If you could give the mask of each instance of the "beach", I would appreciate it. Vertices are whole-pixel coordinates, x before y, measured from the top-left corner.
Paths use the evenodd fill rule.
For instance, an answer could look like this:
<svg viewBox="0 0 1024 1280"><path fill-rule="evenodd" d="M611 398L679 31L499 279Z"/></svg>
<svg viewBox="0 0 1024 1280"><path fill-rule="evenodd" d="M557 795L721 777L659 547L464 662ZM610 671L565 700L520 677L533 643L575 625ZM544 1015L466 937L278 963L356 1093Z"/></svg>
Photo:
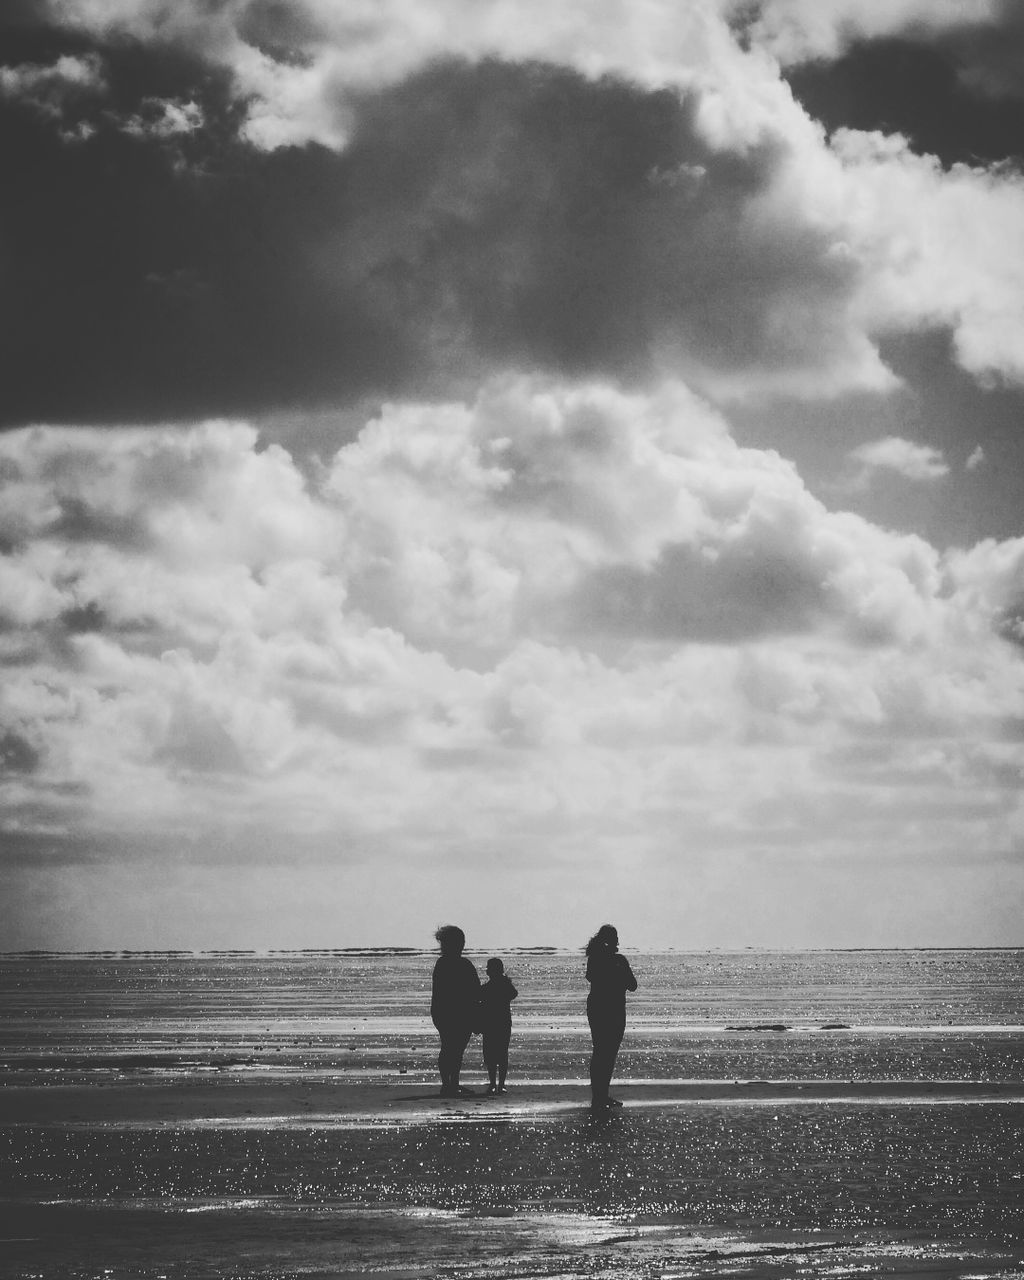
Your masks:
<svg viewBox="0 0 1024 1280"><path fill-rule="evenodd" d="M523 998L516 1013L508 1094L487 1098L477 1039L471 1044L463 1079L476 1093L456 1101L436 1096L436 1041L421 1002L430 953L256 957L18 957L3 962L3 1087L0 1091L0 1275L52 1277L532 1276L871 1275L1016 1276L1024 1274L1024 1090L1020 952L634 956L640 986L616 1073L617 1113L590 1114L577 955L509 955Z"/></svg>

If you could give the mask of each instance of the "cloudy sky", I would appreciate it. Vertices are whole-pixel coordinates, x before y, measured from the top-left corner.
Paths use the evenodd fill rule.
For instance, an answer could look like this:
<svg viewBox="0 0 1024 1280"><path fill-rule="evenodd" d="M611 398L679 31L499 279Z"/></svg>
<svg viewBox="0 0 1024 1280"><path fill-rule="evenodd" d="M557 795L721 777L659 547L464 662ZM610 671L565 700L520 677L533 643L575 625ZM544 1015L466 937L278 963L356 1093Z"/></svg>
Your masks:
<svg viewBox="0 0 1024 1280"><path fill-rule="evenodd" d="M0 21L0 338L0 947L263 947L428 944L435 925L454 918L477 945L576 944L610 918L629 947L1024 944L1024 19L1018 0L84 0L7 0Z"/></svg>

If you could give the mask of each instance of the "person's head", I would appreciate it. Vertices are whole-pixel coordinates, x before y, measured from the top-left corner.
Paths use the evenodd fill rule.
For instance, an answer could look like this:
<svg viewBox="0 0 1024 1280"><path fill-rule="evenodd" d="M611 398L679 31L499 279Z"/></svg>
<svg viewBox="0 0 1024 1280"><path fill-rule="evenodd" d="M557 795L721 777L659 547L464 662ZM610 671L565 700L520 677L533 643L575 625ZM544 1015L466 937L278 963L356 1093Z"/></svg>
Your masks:
<svg viewBox="0 0 1024 1280"><path fill-rule="evenodd" d="M589 955L599 950L604 950L615 953L618 949L619 941L616 928L610 924L603 924L588 942L585 951Z"/></svg>
<svg viewBox="0 0 1024 1280"><path fill-rule="evenodd" d="M504 975L504 967L503 962L500 958L492 957L487 962L486 967L486 971L489 977L493 979Z"/></svg>
<svg viewBox="0 0 1024 1280"><path fill-rule="evenodd" d="M463 930L457 926L449 924L439 927L435 933L435 938L439 945L442 955L460 955L465 948L466 940Z"/></svg>

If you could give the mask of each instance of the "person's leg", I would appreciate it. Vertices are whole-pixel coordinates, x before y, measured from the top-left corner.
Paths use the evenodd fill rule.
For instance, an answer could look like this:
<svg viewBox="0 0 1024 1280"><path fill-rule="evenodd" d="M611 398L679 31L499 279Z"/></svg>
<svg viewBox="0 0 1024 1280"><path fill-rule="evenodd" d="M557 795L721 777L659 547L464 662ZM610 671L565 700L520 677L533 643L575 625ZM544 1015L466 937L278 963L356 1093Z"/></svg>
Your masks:
<svg viewBox="0 0 1024 1280"><path fill-rule="evenodd" d="M437 1062L441 1085L442 1092L444 1092L447 1083L448 1065L448 1057L445 1032L443 1025L435 1021L435 1027L438 1033L440 1042Z"/></svg>
<svg viewBox="0 0 1024 1280"><path fill-rule="evenodd" d="M624 1022L614 1018L598 1017L591 1017L590 1022L593 1045L590 1074L593 1107L602 1107L609 1105L609 1093L610 1083L624 1030Z"/></svg>
<svg viewBox="0 0 1024 1280"><path fill-rule="evenodd" d="M496 1089L497 1059L492 1034L486 1030L483 1034L482 1052L484 1061L488 1074L488 1093L494 1093Z"/></svg>
<svg viewBox="0 0 1024 1280"><path fill-rule="evenodd" d="M465 1050L473 1033L470 1027L461 1026L453 1031L451 1042L451 1087L457 1093L460 1088L460 1076Z"/></svg>
<svg viewBox="0 0 1024 1280"><path fill-rule="evenodd" d="M438 1028L441 1043L438 1058L438 1066L441 1082L441 1091L443 1095L453 1092L453 1044L452 1031L450 1027L443 1025Z"/></svg>
<svg viewBox="0 0 1024 1280"><path fill-rule="evenodd" d="M508 1056L510 1040L510 1032L503 1033L497 1054L498 1088L499 1092L504 1092L508 1068Z"/></svg>
<svg viewBox="0 0 1024 1280"><path fill-rule="evenodd" d="M617 1100L610 1098L609 1093L611 1079L614 1073L618 1052L624 1033L624 1021L617 1022L606 1029L607 1039L606 1051L607 1055L607 1077L605 1093L606 1100L610 1105L617 1106L623 1105Z"/></svg>
<svg viewBox="0 0 1024 1280"><path fill-rule="evenodd" d="M606 1030L602 1018L589 1016L592 1041L592 1054L590 1060L590 1078L592 1097L592 1106L597 1107L605 1106L607 1100L611 1069L608 1059Z"/></svg>

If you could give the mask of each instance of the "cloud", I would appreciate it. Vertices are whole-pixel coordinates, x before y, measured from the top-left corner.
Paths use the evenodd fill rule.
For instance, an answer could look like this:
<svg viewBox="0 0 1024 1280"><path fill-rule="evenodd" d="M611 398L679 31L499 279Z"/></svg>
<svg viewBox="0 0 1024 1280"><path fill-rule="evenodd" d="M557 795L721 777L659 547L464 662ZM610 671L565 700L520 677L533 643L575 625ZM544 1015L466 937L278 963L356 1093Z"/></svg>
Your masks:
<svg viewBox="0 0 1024 1280"><path fill-rule="evenodd" d="M284 856L362 866L386 848L390 866L416 867L427 856L454 866L486 849L519 863L572 864L584 839L598 866L636 858L663 875L678 841L703 850L816 849L816 856L855 857L864 844L891 853L1009 848L1022 830L1019 796L1004 783L1020 765L1024 694L1017 621L1024 613L1024 551L1018 540L947 553L821 504L777 454L738 446L720 415L678 383L628 395L609 385L504 377L463 403L388 405L318 473L239 423L214 422L193 429L14 431L0 439L6 485L0 726L4 831L72 862L106 846L211 861Z"/></svg>
<svg viewBox="0 0 1024 1280"><path fill-rule="evenodd" d="M522 367L640 379L668 367L720 400L777 392L820 398L853 387L885 389L895 382L878 355L875 334L951 326L963 364L981 376L1021 377L1024 343L1018 306L1020 181L962 169L946 176L901 145L865 135L844 135L830 151L806 119L799 132L735 154L710 146L699 123L709 98L646 93L612 81L591 83L559 70L488 66L438 68L363 105L358 130L344 156L315 148L233 160L206 178L146 149L146 140L102 128L89 144L119 175L113 184L88 167L67 168L62 149L37 148L37 183L5 197L20 254L9 303L8 420L172 417L354 402L367 393L400 394L413 385L459 394L491 368ZM208 130L173 135L184 146L201 146ZM227 109L208 99L197 106L212 123ZM983 239L964 232L981 218L990 230Z"/></svg>
<svg viewBox="0 0 1024 1280"><path fill-rule="evenodd" d="M1008 6L1001 0L759 0L753 5L734 0L728 7L741 26L747 39L767 49L785 65L819 58L834 59L855 42L912 35L916 38L937 38L949 32L990 25L997 26L1006 18Z"/></svg>
<svg viewBox="0 0 1024 1280"><path fill-rule="evenodd" d="M195 132L204 125L203 109L197 102L143 97L138 110L122 116L111 106L112 84L105 61L99 53L90 51L79 54L63 54L49 64L23 62L0 67L0 98L28 107L43 118L58 123L62 140L82 142L94 136L101 120L132 136L164 140Z"/></svg>
<svg viewBox="0 0 1024 1280"><path fill-rule="evenodd" d="M1021 52L1024 47L1024 18L1014 0L821 0L761 0L753 6L741 0L733 0L725 6L746 40L769 53L787 67L820 60L835 61L855 46L883 40L931 44L956 71L958 82L968 92L992 99L1024 96L1024 78L1021 74Z"/></svg>
<svg viewBox="0 0 1024 1280"><path fill-rule="evenodd" d="M94 146L120 174L116 187L80 166L69 172L62 151L41 148L34 190L7 197L22 252L23 304L13 324L8 415L60 420L86 411L111 417L190 415L209 408L251 412L287 403L324 404L426 383L444 391L493 368L523 365L579 373L611 370L633 378L664 362L689 370L693 380L725 395L788 387L811 394L852 384L885 385L889 378L851 310L857 293L857 264L837 253L820 223L768 205L781 154L774 142L741 157L719 154L700 138L698 101L645 92L611 81L591 83L563 70L488 66L442 67L364 104L357 133L344 156L314 148L233 161L214 179L183 172L134 138L99 130ZM84 206L103 214L83 224L71 211ZM212 122L224 108L207 100L202 108ZM62 359L61 379L49 376L51 358Z"/></svg>
<svg viewBox="0 0 1024 1280"><path fill-rule="evenodd" d="M202 917L204 891L233 912L232 877L289 904L370 901L391 921L378 884L401 880L415 915L500 899L502 908L570 896L602 919L606 893L642 920L683 879L735 930L738 887L783 902L789 887L814 884L825 930L829 892L848 918L874 922L877 885L957 895L994 891L1022 844L1024 553L1017 538L952 549L877 524L876 493L847 491L875 520L830 506L812 490L840 431L864 480L887 472L918 481L922 505L959 452L951 423L970 420L992 459L1000 446L982 388L1007 416L1024 373L1024 183L1013 169L925 156L892 130L825 128L796 102L778 62L902 32L940 52L955 33L964 76L988 67L986 39L1012 35L1006 9L934 6L667 4L644 6L387 0L361 16L324 0L209 5L201 0L52 0L12 11L0 109L12 156L31 157L32 179L0 194L10 248L2 313L5 434L0 435L0 816L5 875L36 929L60 934L77 893L85 938L124 887L124 867ZM936 415L882 358L926 334L933 369L953 356L978 384ZM794 461L737 439L726 413L756 442L821 427Z"/></svg>
<svg viewBox="0 0 1024 1280"><path fill-rule="evenodd" d="M849 454L850 458L860 466L860 480L863 484L878 470L892 471L910 480L923 482L938 480L949 474L949 467L939 449L891 436L860 445Z"/></svg>
<svg viewBox="0 0 1024 1280"><path fill-rule="evenodd" d="M366 396L461 395L494 369L523 368L577 376L612 374L634 384L670 371L722 403L769 394L821 398L897 385L878 348L892 334L950 329L960 363L980 380L1024 378L1023 262L1019 244L1024 188L1019 175L959 165L948 172L897 137L841 129L831 138L799 108L773 60L740 48L714 6L660 9L627 38L580 6L523 20L520 9L446 8L385 6L357 33L329 6L63 5L64 37L96 42L74 65L104 68L107 96L78 121L90 131L79 161L32 120L15 120L17 146L33 154L33 182L2 197L18 258L6 297L6 421L134 421L354 405ZM280 146L253 139L247 110L285 130ZM275 68L259 95L246 78L251 63ZM294 86L326 67L315 104Z"/></svg>
<svg viewBox="0 0 1024 1280"><path fill-rule="evenodd" d="M49 64L23 63L11 66L0 66L0 98L29 108L40 116L57 124L64 139L81 141L92 134L92 125L84 119L73 120L84 105L93 103L104 94L107 88L102 62L98 54L88 53L81 56L65 54Z"/></svg>
<svg viewBox="0 0 1024 1280"><path fill-rule="evenodd" d="M64 55L48 65L26 63L18 65L0 67L0 93L11 99L25 101L47 114L60 114L64 100L69 96L99 92L106 88L101 61L96 55L74 56Z"/></svg>
<svg viewBox="0 0 1024 1280"><path fill-rule="evenodd" d="M1008 238L1024 214L1024 184L1016 173L989 172L959 164L946 174L933 158L916 156L902 139L841 129L832 142L842 161L849 194L860 202L850 221L866 257L863 303L872 328L950 327L959 364L979 378L1003 377L1019 384L1024 376L1024 336L1019 299L1024 279L1024 259ZM982 207L995 235L993 241L971 234Z"/></svg>
<svg viewBox="0 0 1024 1280"><path fill-rule="evenodd" d="M457 633L466 644L501 645L526 622L537 639L586 643L586 638L729 642L838 626L853 644L926 634L941 576L934 551L919 539L886 535L848 513L830 513L807 491L792 465L770 452L738 449L723 421L698 399L669 383L656 395L625 396L604 386L563 390L514 380L493 383L470 410L390 407L336 458L330 484L345 497L361 543L380 549L351 579L352 597L416 640L436 647ZM495 504L504 513L497 542L487 514Z"/></svg>
<svg viewBox="0 0 1024 1280"><path fill-rule="evenodd" d="M542 63L570 68L593 80L611 75L648 90L667 88L685 93L709 89L708 121L725 145L750 145L784 125L793 108L774 71L777 65L838 56L854 42L905 36L920 40L957 40L946 49L964 60L963 81L988 92L1020 91L1010 47L1018 47L1024 27L1011 0L896 0L882 4L872 0L784 1L710 0L681 7L662 0L645 5L642 22L624 1L600 6L577 0L554 9L535 0L513 0L481 7L466 0L435 0L428 6L408 0L388 0L354 16L347 8L316 0L212 6L193 0L94 4L89 0L48 0L35 19L107 44L133 40L154 47L188 51L229 74L233 97L244 110L243 135L255 146L268 149L314 142L337 149L347 144L361 97L391 88L439 61Z"/></svg>
<svg viewBox="0 0 1024 1280"><path fill-rule="evenodd" d="M142 104L144 113L134 114L119 125L124 132L140 137L151 137L165 139L194 133L204 126L202 106L193 101L184 102L145 98Z"/></svg>
<svg viewBox="0 0 1024 1280"><path fill-rule="evenodd" d="M406 0L390 0L357 16L323 0L295 0L289 4L256 3L214 7L191 0L171 6L159 1L94 5L85 0L51 0L44 12L63 28L106 41L127 37L148 43L185 48L230 71L235 98L246 106L245 136L256 146L269 149L313 141L334 148L348 140L352 103L361 96L394 86L440 60L540 62L571 68L592 79L613 74L646 89L694 89L708 66L724 61L738 71L745 61L713 4L681 8L662 2L648 6L642 23L631 19L626 5L612 5L596 12L591 4L575 2L556 10L532 0L481 7L464 0L438 0L429 7ZM762 123L785 104L784 95L773 105L767 97L736 114L731 123L754 141Z"/></svg>
<svg viewBox="0 0 1024 1280"><path fill-rule="evenodd" d="M965 462L965 468L969 471L973 471L984 465L986 458L985 452L981 445L977 445L972 451Z"/></svg>

